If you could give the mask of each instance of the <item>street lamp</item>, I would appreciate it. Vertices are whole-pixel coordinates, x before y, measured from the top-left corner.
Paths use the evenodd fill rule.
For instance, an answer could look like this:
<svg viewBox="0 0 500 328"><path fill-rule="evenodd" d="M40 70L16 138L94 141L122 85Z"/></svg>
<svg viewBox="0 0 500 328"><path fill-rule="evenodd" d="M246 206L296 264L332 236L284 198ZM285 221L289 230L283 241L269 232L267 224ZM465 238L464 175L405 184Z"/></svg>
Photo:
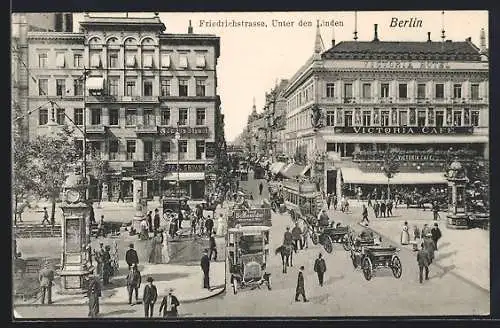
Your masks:
<svg viewBox="0 0 500 328"><path fill-rule="evenodd" d="M177 173L176 188L176 192L179 197L179 204L180 202L180 190L179 186L180 182L180 139L179 122L177 122L177 129L174 137L176 141L177 147Z"/></svg>

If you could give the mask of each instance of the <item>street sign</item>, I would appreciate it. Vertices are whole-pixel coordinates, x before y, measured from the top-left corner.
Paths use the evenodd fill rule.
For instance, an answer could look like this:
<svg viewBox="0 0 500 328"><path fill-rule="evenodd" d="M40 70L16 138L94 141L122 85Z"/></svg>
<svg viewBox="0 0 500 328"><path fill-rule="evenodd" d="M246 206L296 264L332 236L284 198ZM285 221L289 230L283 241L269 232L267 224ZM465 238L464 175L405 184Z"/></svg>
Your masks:
<svg viewBox="0 0 500 328"><path fill-rule="evenodd" d="M228 227L232 228L237 225L244 226L271 226L271 208L253 208L251 209L241 209L233 210L233 215L228 218Z"/></svg>

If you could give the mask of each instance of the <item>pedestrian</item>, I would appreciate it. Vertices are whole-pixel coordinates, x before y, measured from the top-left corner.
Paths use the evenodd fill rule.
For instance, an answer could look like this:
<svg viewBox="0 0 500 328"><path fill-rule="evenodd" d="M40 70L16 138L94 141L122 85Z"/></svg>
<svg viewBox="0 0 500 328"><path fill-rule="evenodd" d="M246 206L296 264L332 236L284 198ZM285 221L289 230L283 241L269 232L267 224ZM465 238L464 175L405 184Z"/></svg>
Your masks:
<svg viewBox="0 0 500 328"><path fill-rule="evenodd" d="M384 217L385 219L386 215L386 204L384 200L382 199L380 203L380 217Z"/></svg>
<svg viewBox="0 0 500 328"><path fill-rule="evenodd" d="M323 286L324 276L325 271L326 273L326 264L324 258L323 260L322 255L320 252L319 255L317 259L315 261L314 267L314 271L317 273L318 279L320 286Z"/></svg>
<svg viewBox="0 0 500 328"><path fill-rule="evenodd" d="M154 306L155 302L156 304L158 294L156 286L153 283L154 279L152 277L148 277L147 280L148 284L144 287L143 293L143 297L144 309L145 317L151 317L153 316Z"/></svg>
<svg viewBox="0 0 500 328"><path fill-rule="evenodd" d="M141 230L139 236L140 240L148 240L149 238L149 232L148 234L149 229L146 217L143 217L142 221L141 219L140 228Z"/></svg>
<svg viewBox="0 0 500 328"><path fill-rule="evenodd" d="M198 219L195 213L192 213L191 218L191 235L195 235L196 233L197 223Z"/></svg>
<svg viewBox="0 0 500 328"><path fill-rule="evenodd" d="M439 206L437 202L438 201L434 201L432 208L433 214L433 220L435 220L435 221L439 219L440 219L439 212Z"/></svg>
<svg viewBox="0 0 500 328"><path fill-rule="evenodd" d="M389 199L388 198L386 207L387 215L388 217L393 215L392 212L393 207L393 203L391 199Z"/></svg>
<svg viewBox="0 0 500 328"><path fill-rule="evenodd" d="M368 214L368 210L367 208L363 203L362 208L363 208L362 211L362 219L361 223L369 223Z"/></svg>
<svg viewBox="0 0 500 328"><path fill-rule="evenodd" d="M409 243L410 236L409 235L408 226L408 222L405 221L402 230L401 234L400 241L402 245L408 245Z"/></svg>
<svg viewBox="0 0 500 328"><path fill-rule="evenodd" d="M202 256L200 265L204 276L203 281L203 288L210 289L209 275L210 267L210 259L208 255L208 251L209 250L205 249Z"/></svg>
<svg viewBox="0 0 500 328"><path fill-rule="evenodd" d="M333 196L333 200L334 210L337 210L338 200L338 198L336 194Z"/></svg>
<svg viewBox="0 0 500 328"><path fill-rule="evenodd" d="M379 216L380 205L378 201L376 199L373 206L373 208L374 214L377 219Z"/></svg>
<svg viewBox="0 0 500 328"><path fill-rule="evenodd" d="M260 181L259 188L259 195L262 195L263 187L262 181L261 183Z"/></svg>
<svg viewBox="0 0 500 328"><path fill-rule="evenodd" d="M129 250L127 250L125 257L126 262L128 265L128 269L130 270L133 264L134 265L135 263L136 267L139 263L139 261L137 253L135 249L134 248L134 244L132 243L130 244L129 245Z"/></svg>
<svg viewBox="0 0 500 328"><path fill-rule="evenodd" d="M101 241L101 243L99 243L100 248L95 254L95 258L97 263L96 272L100 279L102 279L103 273L103 259L105 251L104 249L104 245Z"/></svg>
<svg viewBox="0 0 500 328"><path fill-rule="evenodd" d="M207 236L210 237L213 231L214 222L212 218L211 218L209 214L205 222L205 225Z"/></svg>
<svg viewBox="0 0 500 328"><path fill-rule="evenodd" d="M299 296L302 296L303 300L303 302L308 302L305 295L304 277L303 273L304 269L304 266L300 266L300 267L297 280L296 292L295 297L295 301L298 302L299 300Z"/></svg>
<svg viewBox="0 0 500 328"><path fill-rule="evenodd" d="M426 250L425 249L423 242L421 245L421 249L418 251L417 256L417 261L419 268L419 281L422 285L423 281L423 272L425 269L425 280L428 280L429 270L429 266L431 262L428 251Z"/></svg>
<svg viewBox="0 0 500 328"><path fill-rule="evenodd" d="M117 203L119 203L120 199L123 203L124 202L123 193L121 186L120 187L118 192L118 196Z"/></svg>
<svg viewBox="0 0 500 328"><path fill-rule="evenodd" d="M367 205L368 207L372 207L373 208L372 204L371 193L369 193L367 197L368 197L367 200Z"/></svg>
<svg viewBox="0 0 500 328"><path fill-rule="evenodd" d="M429 263L432 263L434 258L435 246L435 244L433 240L432 239L432 235L433 234L429 233L428 234L424 236L423 247L428 253L429 259Z"/></svg>
<svg viewBox="0 0 500 328"><path fill-rule="evenodd" d="M431 230L431 237L434 243L434 246L435 250L438 250L437 244L438 240L442 237L442 234L438 226L438 223L434 223L434 227Z"/></svg>
<svg viewBox="0 0 500 328"><path fill-rule="evenodd" d="M173 293L174 289L170 288L167 296L165 296L162 300L159 311L160 315L162 314L162 309L163 311L163 317L177 317L178 313L177 308L180 304L177 298Z"/></svg>
<svg viewBox="0 0 500 328"><path fill-rule="evenodd" d="M216 235L219 236L223 236L225 235L226 227L226 221L223 214L221 212L217 223Z"/></svg>
<svg viewBox="0 0 500 328"><path fill-rule="evenodd" d="M213 260L216 261L217 261L217 248L215 240L215 231L209 238L209 247L210 245L209 254L209 259L211 260L213 254Z"/></svg>
<svg viewBox="0 0 500 328"><path fill-rule="evenodd" d="M88 317L94 318L98 316L100 310L99 307L99 297L102 297L101 291L101 287L97 277L94 275L89 275L87 279L88 283L87 286L87 295L88 299L89 309Z"/></svg>
<svg viewBox="0 0 500 328"><path fill-rule="evenodd" d="M155 231L157 231L159 229L160 225L160 217L158 208L157 208L153 211L155 212L153 222L153 226Z"/></svg>
<svg viewBox="0 0 500 328"><path fill-rule="evenodd" d="M44 210L43 219L41 224L44 225L45 225L45 221L50 224L49 217L49 215L46 207L44 207L43 210Z"/></svg>
<svg viewBox="0 0 500 328"><path fill-rule="evenodd" d="M39 280L41 292L41 304L45 304L45 300L47 297L47 304L52 304L52 288L55 274L53 269L50 267L50 263L46 260L42 268L39 273Z"/></svg>
<svg viewBox="0 0 500 328"><path fill-rule="evenodd" d="M330 210L331 202L332 200L331 195L332 194L328 193L326 198L327 206L328 210Z"/></svg>
<svg viewBox="0 0 500 328"><path fill-rule="evenodd" d="M138 269L136 264L134 263L131 267L127 276L127 282L128 300L130 305L135 305L138 301L138 291L140 287L141 281L141 275L139 270ZM132 303L132 299L133 293L135 290L135 301L136 302Z"/></svg>
<svg viewBox="0 0 500 328"><path fill-rule="evenodd" d="M297 253L299 246L300 243L300 247L301 251L303 249L302 236L302 232L299 226L298 222L297 222L292 230L291 235L292 233L292 238L295 248L295 253Z"/></svg>
<svg viewBox="0 0 500 328"><path fill-rule="evenodd" d="M103 278L103 285L107 286L110 282L109 279L112 274L111 257L110 253L110 249L111 249L109 245L106 245L105 248L102 258L103 268L102 276Z"/></svg>
<svg viewBox="0 0 500 328"><path fill-rule="evenodd" d="M417 225L414 225L413 231L414 241L416 242L420 241L421 236L421 232Z"/></svg>
<svg viewBox="0 0 500 328"><path fill-rule="evenodd" d="M152 211L149 211L147 214L147 220L148 228L149 232L153 232L153 228L152 215Z"/></svg>
<svg viewBox="0 0 500 328"><path fill-rule="evenodd" d="M104 226L104 215L101 215L101 216L100 220L98 224L98 228L97 237L101 236L104 237L106 236Z"/></svg>

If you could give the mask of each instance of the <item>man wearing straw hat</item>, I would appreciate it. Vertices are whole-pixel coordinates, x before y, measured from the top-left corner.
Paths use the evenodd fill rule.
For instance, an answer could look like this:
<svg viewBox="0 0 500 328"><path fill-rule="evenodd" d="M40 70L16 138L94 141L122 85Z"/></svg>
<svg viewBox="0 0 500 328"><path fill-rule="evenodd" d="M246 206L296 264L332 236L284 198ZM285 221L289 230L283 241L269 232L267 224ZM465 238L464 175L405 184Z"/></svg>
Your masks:
<svg viewBox="0 0 500 328"><path fill-rule="evenodd" d="M162 309L163 311L163 317L177 317L178 313L177 308L180 304L177 298L173 294L174 289L170 288L167 296L164 297L161 303L159 311L160 315L162 314Z"/></svg>

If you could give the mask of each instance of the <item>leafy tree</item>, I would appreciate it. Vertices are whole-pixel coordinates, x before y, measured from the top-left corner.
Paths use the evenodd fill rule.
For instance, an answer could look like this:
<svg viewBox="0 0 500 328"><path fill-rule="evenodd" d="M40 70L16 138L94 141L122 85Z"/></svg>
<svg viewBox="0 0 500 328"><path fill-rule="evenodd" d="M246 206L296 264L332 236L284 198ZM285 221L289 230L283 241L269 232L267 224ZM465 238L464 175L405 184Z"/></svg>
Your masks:
<svg viewBox="0 0 500 328"><path fill-rule="evenodd" d="M162 194L162 180L164 176L164 172L166 163L161 154L159 151L155 151L153 158L149 163L146 169L146 173L148 177L152 179L158 183L158 187L160 198Z"/></svg>
<svg viewBox="0 0 500 328"><path fill-rule="evenodd" d="M385 153L384 152L383 164L382 169L384 173L388 180L387 187L387 198L390 199L390 179L394 177L399 171L399 162L397 158L397 152L391 151L388 147Z"/></svg>
<svg viewBox="0 0 500 328"><path fill-rule="evenodd" d="M24 205L18 209L19 201L25 198L31 190L35 189L36 184L33 178L31 156L32 158L32 153L30 150L30 145L26 142L19 139L13 141L13 160L12 177L13 175L12 184L12 189L14 197L14 216L15 224L17 224L17 219L22 220L22 213L24 209Z"/></svg>

